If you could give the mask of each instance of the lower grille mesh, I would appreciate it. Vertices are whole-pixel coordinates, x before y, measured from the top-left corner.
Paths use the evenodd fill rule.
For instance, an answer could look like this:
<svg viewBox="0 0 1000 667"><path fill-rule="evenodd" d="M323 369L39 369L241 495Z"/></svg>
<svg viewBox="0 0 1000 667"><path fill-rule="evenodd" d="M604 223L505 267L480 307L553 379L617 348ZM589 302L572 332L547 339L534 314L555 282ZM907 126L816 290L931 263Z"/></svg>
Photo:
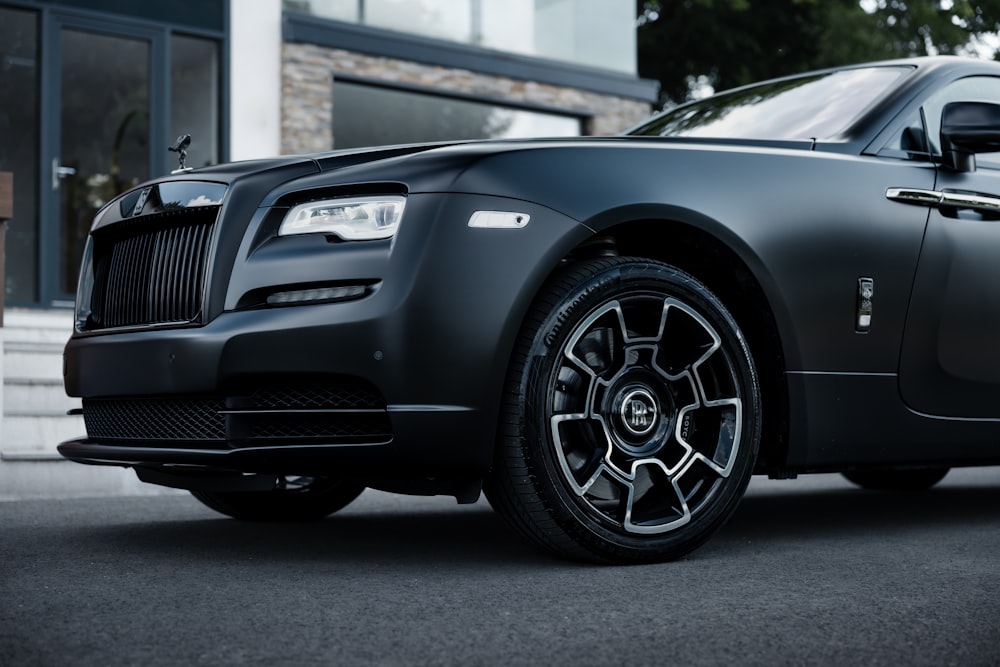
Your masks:
<svg viewBox="0 0 1000 667"><path fill-rule="evenodd" d="M385 408L385 402L374 388L359 382L350 383L344 382L335 386L317 385L287 385L260 389L254 392L251 398L255 408L279 410L286 409L336 409L341 410L358 409L363 410Z"/></svg>
<svg viewBox="0 0 1000 667"><path fill-rule="evenodd" d="M387 413L382 412L370 415L360 414L273 414L256 416L252 421L252 438L268 439L333 438L339 440L363 440L376 436L390 437L389 421Z"/></svg>
<svg viewBox="0 0 1000 667"><path fill-rule="evenodd" d="M385 401L377 390L363 382L348 379L340 384L274 386L259 389L246 396L213 396L190 398L156 397L83 399L83 411L88 437L96 440L134 444L185 446L226 443L233 448L255 444L273 445L318 442L371 444L389 442L392 438L391 424Z"/></svg>
<svg viewBox="0 0 1000 667"><path fill-rule="evenodd" d="M226 440L225 407L225 401L219 398L185 399L160 398L156 399L83 399L84 418L88 436L95 439L126 440L213 441L222 441Z"/></svg>

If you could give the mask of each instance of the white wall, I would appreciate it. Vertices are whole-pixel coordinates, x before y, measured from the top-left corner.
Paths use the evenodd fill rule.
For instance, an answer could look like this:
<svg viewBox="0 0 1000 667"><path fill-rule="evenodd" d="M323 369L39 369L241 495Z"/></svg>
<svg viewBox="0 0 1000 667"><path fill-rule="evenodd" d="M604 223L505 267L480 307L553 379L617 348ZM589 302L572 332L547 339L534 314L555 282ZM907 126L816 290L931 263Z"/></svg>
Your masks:
<svg viewBox="0 0 1000 667"><path fill-rule="evenodd" d="M279 155L280 151L281 115L280 106L281 84L282 0L230 0L231 37L230 42L230 116L229 121L230 157L233 161Z"/></svg>

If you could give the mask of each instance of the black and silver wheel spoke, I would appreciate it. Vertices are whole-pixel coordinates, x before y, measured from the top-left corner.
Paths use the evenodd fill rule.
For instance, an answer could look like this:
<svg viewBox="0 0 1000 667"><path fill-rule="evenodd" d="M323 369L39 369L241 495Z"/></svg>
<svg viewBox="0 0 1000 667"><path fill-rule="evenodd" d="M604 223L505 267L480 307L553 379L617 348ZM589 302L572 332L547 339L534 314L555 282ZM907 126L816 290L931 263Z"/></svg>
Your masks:
<svg viewBox="0 0 1000 667"><path fill-rule="evenodd" d="M722 302L703 283L673 266L642 258L606 257L572 261L555 273L541 289L528 314L511 359L504 395L496 459L486 490L491 503L521 535L548 550L575 558L608 562L649 562L679 557L698 546L732 514L752 474L760 436L760 391L750 353L739 327Z"/></svg>
<svg viewBox="0 0 1000 667"><path fill-rule="evenodd" d="M685 524L733 468L740 442L742 406L733 370L722 348L720 336L706 319L676 298L638 293L608 302L579 323L562 349L551 405L550 430L560 468L571 491L599 515L633 534L664 533Z"/></svg>

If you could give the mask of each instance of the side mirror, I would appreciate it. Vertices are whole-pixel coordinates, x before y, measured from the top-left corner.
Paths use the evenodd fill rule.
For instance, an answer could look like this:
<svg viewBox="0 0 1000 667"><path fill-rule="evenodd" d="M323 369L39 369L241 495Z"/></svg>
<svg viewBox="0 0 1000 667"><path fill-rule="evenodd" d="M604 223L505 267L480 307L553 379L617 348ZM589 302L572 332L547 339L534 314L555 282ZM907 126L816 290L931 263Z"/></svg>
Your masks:
<svg viewBox="0 0 1000 667"><path fill-rule="evenodd" d="M942 112L941 143L945 166L955 170L967 172L975 170L975 153L1000 152L1000 105L983 102L953 102L945 105Z"/></svg>

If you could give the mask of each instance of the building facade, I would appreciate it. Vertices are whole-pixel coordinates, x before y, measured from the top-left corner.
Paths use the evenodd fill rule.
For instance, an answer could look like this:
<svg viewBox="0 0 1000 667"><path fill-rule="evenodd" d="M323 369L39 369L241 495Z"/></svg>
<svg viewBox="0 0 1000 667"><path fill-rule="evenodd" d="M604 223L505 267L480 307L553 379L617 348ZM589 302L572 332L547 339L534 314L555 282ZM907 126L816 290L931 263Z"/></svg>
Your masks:
<svg viewBox="0 0 1000 667"><path fill-rule="evenodd" d="M6 244L2 422L0 426L0 497L136 491L131 472L70 466L59 461L54 445L83 431L81 419L65 413L77 406L61 392L61 348L70 331L72 304L83 243L93 214L114 195L176 167L176 155L166 150L178 135L191 134L188 166L275 155L408 142L534 136L604 135L619 132L647 117L657 94L656 84L636 77L634 3L624 0L147 0L0 0L0 172L14 173L14 216L7 225Z"/></svg>

